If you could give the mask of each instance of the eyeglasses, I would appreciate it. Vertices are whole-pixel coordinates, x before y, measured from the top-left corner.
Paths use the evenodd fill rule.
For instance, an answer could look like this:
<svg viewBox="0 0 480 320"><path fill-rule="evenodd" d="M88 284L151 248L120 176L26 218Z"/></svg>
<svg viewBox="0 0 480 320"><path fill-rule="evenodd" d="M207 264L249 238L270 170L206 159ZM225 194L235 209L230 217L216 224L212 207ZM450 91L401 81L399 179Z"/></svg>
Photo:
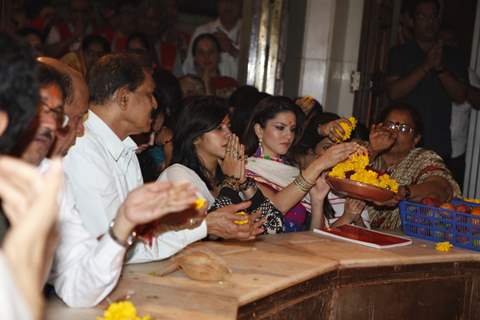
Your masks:
<svg viewBox="0 0 480 320"><path fill-rule="evenodd" d="M410 126L408 124L404 124L396 122L387 121L383 124L386 129L398 131L398 132L406 134L407 133L413 133L414 131L414 129Z"/></svg>
<svg viewBox="0 0 480 320"><path fill-rule="evenodd" d="M69 122L69 118L64 112L64 111L63 107L57 108L51 108L47 105L43 103L41 103L41 108L43 112L47 114L49 113L53 113L57 121L59 128L66 128Z"/></svg>

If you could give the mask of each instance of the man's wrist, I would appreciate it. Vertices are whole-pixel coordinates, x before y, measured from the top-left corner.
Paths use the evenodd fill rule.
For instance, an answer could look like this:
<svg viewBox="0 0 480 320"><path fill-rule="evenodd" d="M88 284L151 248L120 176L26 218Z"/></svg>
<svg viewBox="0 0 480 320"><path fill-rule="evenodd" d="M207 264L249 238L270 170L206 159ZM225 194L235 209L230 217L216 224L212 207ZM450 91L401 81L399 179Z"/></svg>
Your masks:
<svg viewBox="0 0 480 320"><path fill-rule="evenodd" d="M135 235L133 231L135 225L134 225L126 219L122 213L119 213L115 219L110 223L109 229L109 233L113 240L125 247L130 246L134 239Z"/></svg>

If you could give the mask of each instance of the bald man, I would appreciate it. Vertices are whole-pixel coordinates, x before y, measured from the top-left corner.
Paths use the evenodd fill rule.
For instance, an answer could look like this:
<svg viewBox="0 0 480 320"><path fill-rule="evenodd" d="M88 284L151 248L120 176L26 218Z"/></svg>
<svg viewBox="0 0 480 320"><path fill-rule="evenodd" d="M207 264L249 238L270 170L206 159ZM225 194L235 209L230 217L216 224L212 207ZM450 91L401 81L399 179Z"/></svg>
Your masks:
<svg viewBox="0 0 480 320"><path fill-rule="evenodd" d="M88 108L89 91L85 80L80 73L59 60L47 57L39 57L37 60L54 68L68 79L70 84L70 88L66 88L66 96L64 106L64 111L69 119L68 126L62 129L57 131L57 136L53 147L50 152L49 156L65 156L71 146L73 146L77 137L83 136L84 132L84 125L83 127L84 118L87 114Z"/></svg>

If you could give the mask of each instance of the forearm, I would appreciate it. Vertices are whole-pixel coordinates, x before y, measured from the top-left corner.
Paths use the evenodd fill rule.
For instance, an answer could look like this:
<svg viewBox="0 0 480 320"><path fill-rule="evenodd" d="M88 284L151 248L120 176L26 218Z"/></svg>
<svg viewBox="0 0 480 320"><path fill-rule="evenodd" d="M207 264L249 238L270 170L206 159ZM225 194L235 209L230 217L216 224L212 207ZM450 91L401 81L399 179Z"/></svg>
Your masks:
<svg viewBox="0 0 480 320"><path fill-rule="evenodd" d="M263 188L262 191L263 193L282 214L286 214L289 210L301 201L305 196L307 192L302 190L297 186L292 183L277 193L269 192Z"/></svg>
<svg viewBox="0 0 480 320"><path fill-rule="evenodd" d="M463 83L461 81L457 80L455 76L446 70L439 74L438 77L442 83L443 86L452 100L457 103L462 103L466 101L467 95L467 86Z"/></svg>
<svg viewBox="0 0 480 320"><path fill-rule="evenodd" d="M325 226L324 209L323 211L324 203L324 199L320 200L313 200L312 203L311 219L310 230L323 228Z"/></svg>
<svg viewBox="0 0 480 320"><path fill-rule="evenodd" d="M444 202L450 201L453 196L453 189L448 181L440 177L432 177L432 178L422 183L414 185L410 185L411 197L408 199L419 202L426 197L432 197Z"/></svg>
<svg viewBox="0 0 480 320"><path fill-rule="evenodd" d="M428 69L425 66L421 65L416 68L409 74L405 76L392 81L388 85L388 92L390 99L394 100L399 99L409 94L418 84L422 80L423 80L428 73Z"/></svg>

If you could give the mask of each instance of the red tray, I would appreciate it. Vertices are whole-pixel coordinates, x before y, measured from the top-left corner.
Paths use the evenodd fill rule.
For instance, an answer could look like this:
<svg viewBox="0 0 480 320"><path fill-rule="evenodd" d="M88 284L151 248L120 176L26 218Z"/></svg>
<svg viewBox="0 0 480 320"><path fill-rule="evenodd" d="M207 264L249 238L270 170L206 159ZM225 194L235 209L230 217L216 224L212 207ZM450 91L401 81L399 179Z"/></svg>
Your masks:
<svg viewBox="0 0 480 320"><path fill-rule="evenodd" d="M391 248L401 246L409 245L413 242L411 239L377 231L375 231L360 227L351 225L344 225L339 227L319 229L315 229L314 232L337 239L346 241L362 245L380 249L385 248Z"/></svg>

